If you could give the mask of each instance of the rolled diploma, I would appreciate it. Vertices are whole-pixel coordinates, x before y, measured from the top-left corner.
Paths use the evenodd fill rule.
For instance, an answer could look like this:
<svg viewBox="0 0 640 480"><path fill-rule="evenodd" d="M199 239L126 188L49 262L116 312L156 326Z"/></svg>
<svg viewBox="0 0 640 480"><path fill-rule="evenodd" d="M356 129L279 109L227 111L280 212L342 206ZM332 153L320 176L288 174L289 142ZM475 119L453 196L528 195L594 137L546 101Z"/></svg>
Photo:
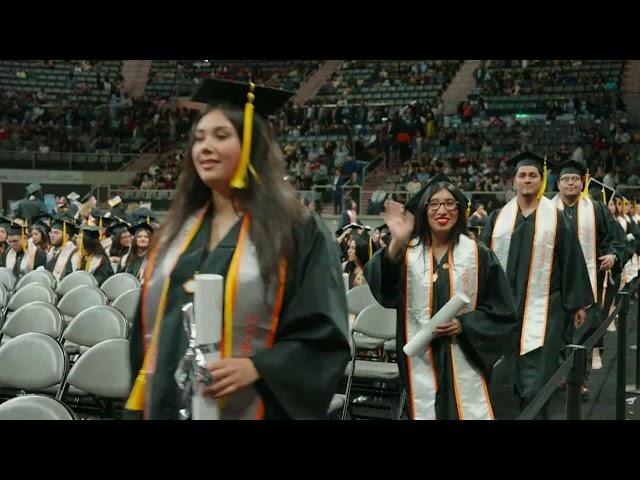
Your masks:
<svg viewBox="0 0 640 480"><path fill-rule="evenodd" d="M196 329L196 345L207 345L221 342L223 306L223 298L224 280L222 276L213 274L200 274L195 276L194 309ZM197 382L192 401L192 420L220 420L220 412L217 400L202 394L203 385ZM207 365L213 361L220 360L220 351L204 354Z"/></svg>
<svg viewBox="0 0 640 480"><path fill-rule="evenodd" d="M632 233L628 233L627 236L627 240L630 241L634 241L635 239L634 235Z"/></svg>
<svg viewBox="0 0 640 480"><path fill-rule="evenodd" d="M423 352L427 346L432 340L434 336L433 332L439 326L452 320L459 314L462 309L470 303L469 297L463 293L456 293L420 330L403 348L404 353L409 356L414 357Z"/></svg>
<svg viewBox="0 0 640 480"><path fill-rule="evenodd" d="M349 291L349 275L348 273L344 273L342 274L344 287L347 292Z"/></svg>

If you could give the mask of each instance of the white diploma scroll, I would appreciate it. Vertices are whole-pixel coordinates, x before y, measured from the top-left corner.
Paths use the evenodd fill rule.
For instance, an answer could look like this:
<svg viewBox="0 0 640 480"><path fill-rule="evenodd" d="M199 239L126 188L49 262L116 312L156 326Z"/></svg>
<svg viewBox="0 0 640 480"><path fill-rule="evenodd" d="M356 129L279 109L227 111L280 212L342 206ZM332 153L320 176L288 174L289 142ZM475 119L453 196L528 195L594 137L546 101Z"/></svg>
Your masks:
<svg viewBox="0 0 640 480"><path fill-rule="evenodd" d="M469 297L463 293L457 293L430 319L420 330L403 348L405 354L412 357L424 352L429 343L431 342L434 336L434 332L437 327L454 319L464 307L468 305L470 301Z"/></svg>
<svg viewBox="0 0 640 480"><path fill-rule="evenodd" d="M349 275L348 273L344 273L342 274L344 287L346 292L347 292L350 290L349 285Z"/></svg>
<svg viewBox="0 0 640 480"><path fill-rule="evenodd" d="M222 276L213 274L200 274L195 276L194 309L196 329L196 346L206 346L217 345L214 351L208 350L204 355L207 366L213 361L220 360L221 356L219 349L221 337L223 318L223 300L224 280ZM204 387L201 383L197 382L192 401L192 420L220 420L218 401L208 396L203 396L202 391Z"/></svg>
<svg viewBox="0 0 640 480"><path fill-rule="evenodd" d="M630 241L634 241L635 239L634 235L632 233L628 233L627 236L627 240Z"/></svg>

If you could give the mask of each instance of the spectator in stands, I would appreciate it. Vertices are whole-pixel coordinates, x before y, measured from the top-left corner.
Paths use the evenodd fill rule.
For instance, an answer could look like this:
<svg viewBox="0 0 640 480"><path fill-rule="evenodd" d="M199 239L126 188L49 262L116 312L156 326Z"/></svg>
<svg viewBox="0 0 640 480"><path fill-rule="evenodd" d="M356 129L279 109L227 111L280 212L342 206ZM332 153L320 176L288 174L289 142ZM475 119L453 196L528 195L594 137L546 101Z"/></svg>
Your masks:
<svg viewBox="0 0 640 480"><path fill-rule="evenodd" d="M405 185L405 189L409 194L413 195L417 193L422 187L422 185L418 178L417 174L413 174L410 179Z"/></svg>
<svg viewBox="0 0 640 480"><path fill-rule="evenodd" d="M345 203L345 208L341 215L340 224L340 229L348 225L358 223L357 218L357 206L358 206L356 201L352 199L347 199Z"/></svg>
<svg viewBox="0 0 640 480"><path fill-rule="evenodd" d="M355 171L353 171L347 182L344 185L344 190L354 201L358 201L360 198L361 184L358 173Z"/></svg>

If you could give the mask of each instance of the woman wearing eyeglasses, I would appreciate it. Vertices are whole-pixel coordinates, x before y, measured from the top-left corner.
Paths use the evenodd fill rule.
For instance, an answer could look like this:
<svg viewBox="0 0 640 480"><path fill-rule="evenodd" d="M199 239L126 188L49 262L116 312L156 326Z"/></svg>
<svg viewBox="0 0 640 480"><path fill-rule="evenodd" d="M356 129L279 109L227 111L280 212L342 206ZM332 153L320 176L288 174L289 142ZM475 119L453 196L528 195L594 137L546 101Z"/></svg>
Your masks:
<svg viewBox="0 0 640 480"><path fill-rule="evenodd" d="M396 337L399 367L409 395L409 416L413 419L494 419L488 388L488 384L493 367L502 354L504 347L512 342L517 322L515 308L506 277L495 255L488 249L468 237L465 211L469 200L444 174L439 174L420 192L407 203L406 208L395 202L387 202L383 216L392 236L391 244L377 252L364 270L374 296L382 305L399 311ZM404 345L458 292L466 294L472 301L457 317L437 328L432 342L416 358L400 354Z"/></svg>

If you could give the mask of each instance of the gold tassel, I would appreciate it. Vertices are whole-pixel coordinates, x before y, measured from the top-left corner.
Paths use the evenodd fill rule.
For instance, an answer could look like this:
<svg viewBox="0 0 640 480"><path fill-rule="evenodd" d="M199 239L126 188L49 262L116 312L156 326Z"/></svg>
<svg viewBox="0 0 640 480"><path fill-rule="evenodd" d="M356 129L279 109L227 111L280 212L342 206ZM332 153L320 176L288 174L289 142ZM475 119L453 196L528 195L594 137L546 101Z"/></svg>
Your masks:
<svg viewBox="0 0 640 480"><path fill-rule="evenodd" d="M104 218L100 217L99 224L99 240L102 240L103 238L103 219Z"/></svg>
<svg viewBox="0 0 640 480"><path fill-rule="evenodd" d="M147 217L147 224L151 225L150 224L150 217Z"/></svg>
<svg viewBox="0 0 640 480"><path fill-rule="evenodd" d="M79 260L77 269L79 270L82 269L82 260L84 255L84 251L83 238L84 234L85 233L81 232L79 238L79 243L78 250Z"/></svg>
<svg viewBox="0 0 640 480"><path fill-rule="evenodd" d="M249 85L250 90L247 95L247 102L245 105L243 127L243 135L241 155L238 166L230 183L230 187L238 189L247 189L247 171L249 171L259 183L259 178L256 171L250 163L251 152L252 134L254 111L254 103L255 96L253 92L255 88L255 84L251 82Z"/></svg>
<svg viewBox="0 0 640 480"><path fill-rule="evenodd" d="M469 199L468 201L465 213L466 221L467 225L468 223L470 218L471 212L471 202Z"/></svg>
<svg viewBox="0 0 640 480"><path fill-rule="evenodd" d="M125 406L125 409L135 411L142 411L144 408L145 384L146 382L146 373L141 369L137 376L130 394Z"/></svg>
<svg viewBox="0 0 640 480"><path fill-rule="evenodd" d="M604 205L607 206L606 195L605 188L603 184L601 191L602 195L602 200Z"/></svg>
<svg viewBox="0 0 640 480"><path fill-rule="evenodd" d="M544 162L543 173L542 184L538 193L537 198L540 199L544 194L546 190L547 182L548 178L547 167L547 163L546 156Z"/></svg>
<svg viewBox="0 0 640 480"><path fill-rule="evenodd" d="M373 253L372 250L372 240L373 239L369 238L369 259L371 259Z"/></svg>
<svg viewBox="0 0 640 480"><path fill-rule="evenodd" d="M66 246L67 242L67 234L66 223L67 222L63 221L63 247Z"/></svg>
<svg viewBox="0 0 640 480"><path fill-rule="evenodd" d="M21 235L22 249L24 253L26 253L28 245L28 240L26 239L25 230L29 231L28 230L28 222L29 221L25 220L25 224L26 225L21 228Z"/></svg>
<svg viewBox="0 0 640 480"><path fill-rule="evenodd" d="M585 178L585 183L584 188L582 193L582 197L584 198L588 198L588 195L589 187L591 179L589 170L587 169L586 175Z"/></svg>

